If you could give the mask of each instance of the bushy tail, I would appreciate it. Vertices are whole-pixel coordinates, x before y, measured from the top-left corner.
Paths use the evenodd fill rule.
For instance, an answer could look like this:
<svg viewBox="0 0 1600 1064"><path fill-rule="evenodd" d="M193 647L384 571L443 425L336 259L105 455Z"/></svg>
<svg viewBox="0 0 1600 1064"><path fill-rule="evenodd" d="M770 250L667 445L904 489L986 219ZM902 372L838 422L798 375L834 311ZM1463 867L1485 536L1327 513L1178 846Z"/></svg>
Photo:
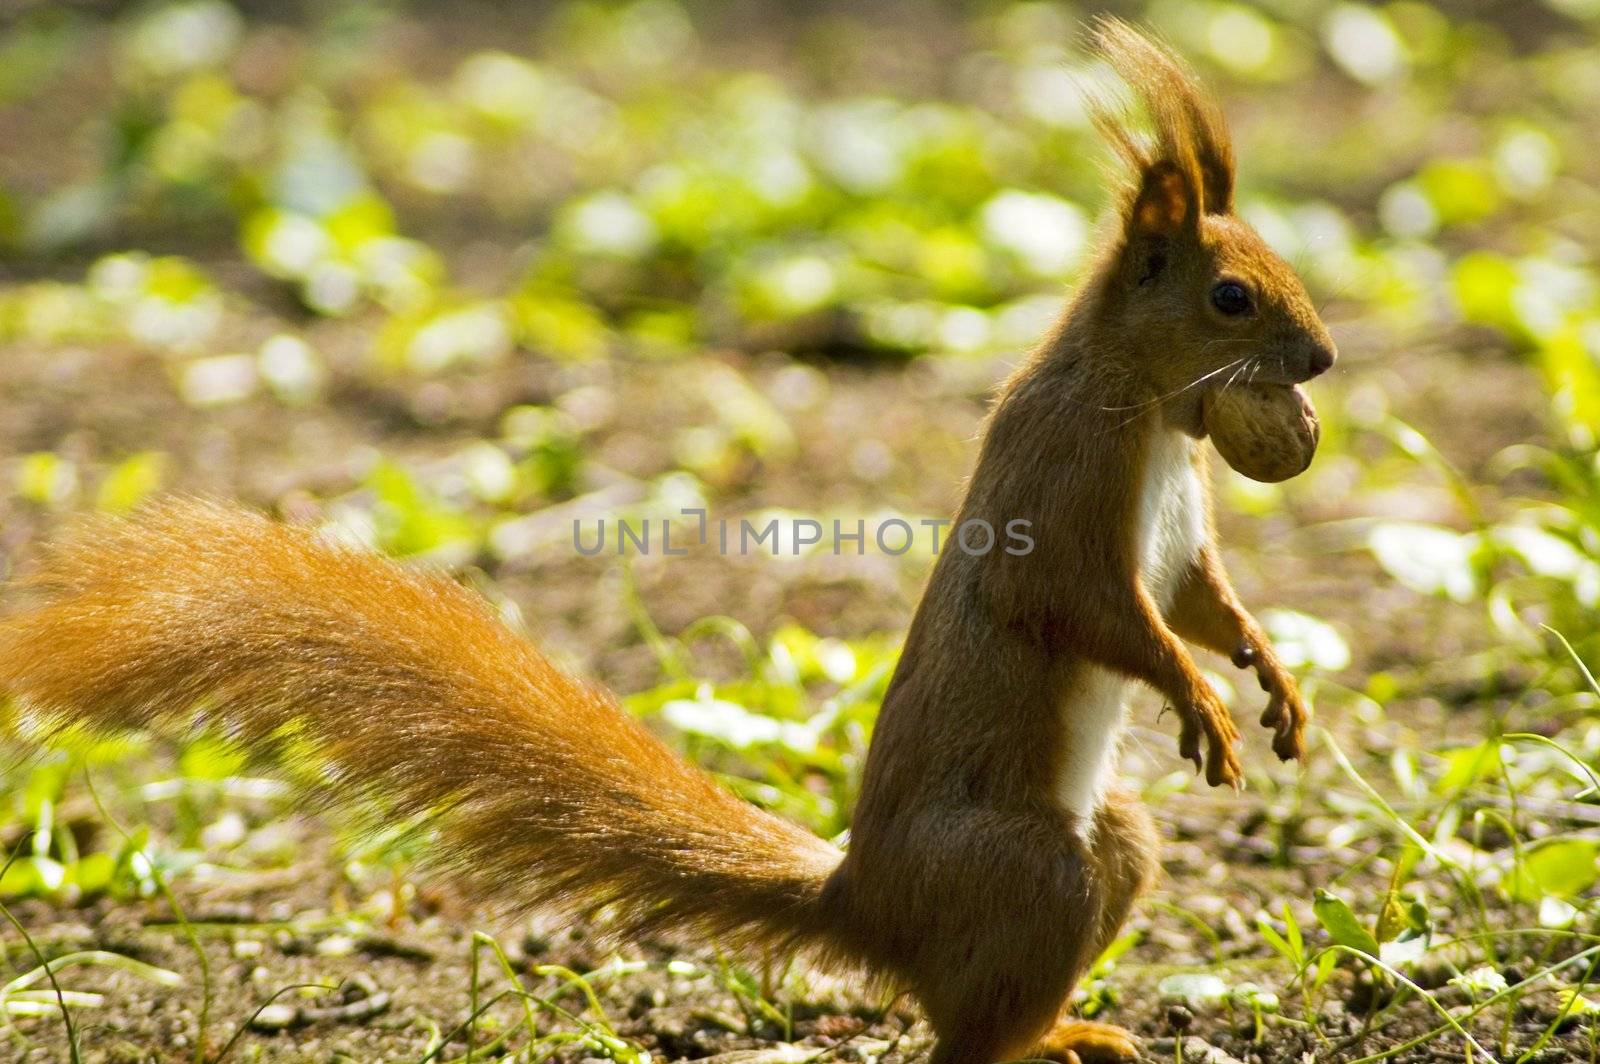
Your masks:
<svg viewBox="0 0 1600 1064"><path fill-rule="evenodd" d="M38 572L12 590L16 602L0 624L0 689L51 720L109 730L186 725L202 712L249 749L294 752L331 781L326 793L369 796L396 818L433 815L439 828L439 861L479 895L516 908L544 907L577 916L608 905L621 934L690 929L734 946L826 944L818 906L823 882L841 856L833 846L738 799L671 752L602 691L565 675L498 621L485 602L444 575L412 569L255 515L202 502L167 502L127 519L93 518L48 552Z"/></svg>

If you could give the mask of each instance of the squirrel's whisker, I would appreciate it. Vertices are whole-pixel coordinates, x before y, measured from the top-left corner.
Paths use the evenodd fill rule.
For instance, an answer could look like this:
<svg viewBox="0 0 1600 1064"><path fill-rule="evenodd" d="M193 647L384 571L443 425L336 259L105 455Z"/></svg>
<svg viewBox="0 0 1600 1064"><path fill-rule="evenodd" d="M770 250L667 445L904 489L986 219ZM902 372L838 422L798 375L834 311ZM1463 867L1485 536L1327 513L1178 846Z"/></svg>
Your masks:
<svg viewBox="0 0 1600 1064"><path fill-rule="evenodd" d="M1185 392L1226 371L1244 361L1245 357L1239 359L1210 371L1171 392L1137 404L1120 406L1101 406L1097 409L1108 412L1140 411L1159 404ZM1235 341L1239 342L1256 342L1254 341Z"/></svg>

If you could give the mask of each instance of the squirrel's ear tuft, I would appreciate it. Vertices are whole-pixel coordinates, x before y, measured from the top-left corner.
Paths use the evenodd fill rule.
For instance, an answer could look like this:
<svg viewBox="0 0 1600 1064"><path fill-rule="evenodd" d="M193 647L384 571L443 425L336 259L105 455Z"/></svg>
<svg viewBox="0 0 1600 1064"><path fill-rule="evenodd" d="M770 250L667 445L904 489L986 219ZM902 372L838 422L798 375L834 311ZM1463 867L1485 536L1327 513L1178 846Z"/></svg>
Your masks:
<svg viewBox="0 0 1600 1064"><path fill-rule="evenodd" d="M1138 214L1153 181L1164 184L1170 171L1178 171L1194 191L1197 213L1230 214L1233 206L1234 162L1229 132L1220 110L1186 65L1173 52L1121 20L1104 16L1094 25L1093 42L1094 49L1133 90L1153 124L1153 138L1142 137L1130 129L1124 111L1103 98L1091 98L1091 113L1096 127L1124 162L1131 179L1124 202L1130 225L1140 224Z"/></svg>

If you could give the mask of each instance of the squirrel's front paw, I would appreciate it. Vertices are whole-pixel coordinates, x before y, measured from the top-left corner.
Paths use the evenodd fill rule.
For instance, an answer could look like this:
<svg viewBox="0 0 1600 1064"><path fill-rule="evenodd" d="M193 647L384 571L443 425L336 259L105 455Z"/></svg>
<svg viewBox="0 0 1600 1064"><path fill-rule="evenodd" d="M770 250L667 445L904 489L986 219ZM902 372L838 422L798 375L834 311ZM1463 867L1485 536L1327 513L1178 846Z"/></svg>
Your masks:
<svg viewBox="0 0 1600 1064"><path fill-rule="evenodd" d="M1282 761L1299 760L1304 758L1304 729L1309 716L1309 711L1300 694L1294 677L1281 667L1275 666L1258 668L1259 683L1269 697L1268 705L1260 719L1261 726L1274 729L1272 749Z"/></svg>
<svg viewBox="0 0 1600 1064"><path fill-rule="evenodd" d="M1273 750L1281 760L1299 760L1304 758L1304 728L1311 714L1299 692L1295 679L1280 663L1263 642L1260 649L1248 643L1234 653L1233 662L1238 668L1255 668L1262 690L1268 694L1269 702L1260 719L1260 725L1274 730Z"/></svg>
<svg viewBox="0 0 1600 1064"><path fill-rule="evenodd" d="M1181 720L1179 751L1181 756L1193 762L1198 770L1203 768L1208 783L1213 786L1227 785L1237 789L1242 785L1242 767L1234 747L1240 737L1228 711L1219 698L1208 687L1200 690L1178 708ZM1206 741L1206 752L1203 760L1200 751L1200 740L1203 734Z"/></svg>

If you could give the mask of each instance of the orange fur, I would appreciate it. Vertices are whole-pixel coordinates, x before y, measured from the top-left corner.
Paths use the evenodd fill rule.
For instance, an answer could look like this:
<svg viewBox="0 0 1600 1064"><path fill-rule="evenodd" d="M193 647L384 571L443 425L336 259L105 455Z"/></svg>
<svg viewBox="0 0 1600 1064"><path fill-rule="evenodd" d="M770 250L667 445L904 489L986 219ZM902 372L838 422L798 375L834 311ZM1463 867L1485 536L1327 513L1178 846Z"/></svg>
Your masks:
<svg viewBox="0 0 1600 1064"><path fill-rule="evenodd" d="M416 570L255 515L202 502L173 500L131 519L95 518L50 552L38 574L18 589L38 603L0 622L0 686L24 696L30 707L55 719L120 730L159 726L200 707L246 749L312 745L331 794L352 790L379 801L387 818L436 815L443 861L466 884L504 903L583 914L612 905L625 935L670 928L781 943L816 930L818 881L840 858L833 846L738 799L670 751L601 690L569 677L500 623L483 599L441 574Z"/></svg>
<svg viewBox="0 0 1600 1064"><path fill-rule="evenodd" d="M49 554L0 629L0 686L50 718L111 729L183 724L197 708L250 748L314 749L332 791L370 795L393 817L436 816L443 862L490 898L578 914L609 906L622 933L674 930L708 934L734 946L803 948L916 992L937 1034L936 1064L982 1064L1030 1053L1083 1064L1134 1059L1137 1044L1125 1031L1060 1017L1075 981L1114 937L1157 869L1155 831L1142 804L1110 783L1125 678L1150 684L1178 711L1181 750L1216 784L1240 781L1234 724L1182 643L1188 638L1255 668L1271 696L1265 717L1280 757L1300 757L1306 709L1262 632L1234 596L1214 547L1201 437L1201 396L1234 380L1304 381L1332 363L1332 344L1293 273L1232 213L1233 159L1220 113L1174 56L1115 20L1099 25L1100 50L1142 96L1156 123L1156 141L1146 144L1102 110L1099 121L1130 170L1118 224L1056 328L1001 389L958 520L1028 521L1037 547L1027 556L946 549L937 561L876 725L847 854L736 799L673 755L602 693L561 673L460 586L247 514L201 503L166 503L127 520L93 520ZM1224 316L1210 296L1223 280L1248 290L1251 313Z"/></svg>

